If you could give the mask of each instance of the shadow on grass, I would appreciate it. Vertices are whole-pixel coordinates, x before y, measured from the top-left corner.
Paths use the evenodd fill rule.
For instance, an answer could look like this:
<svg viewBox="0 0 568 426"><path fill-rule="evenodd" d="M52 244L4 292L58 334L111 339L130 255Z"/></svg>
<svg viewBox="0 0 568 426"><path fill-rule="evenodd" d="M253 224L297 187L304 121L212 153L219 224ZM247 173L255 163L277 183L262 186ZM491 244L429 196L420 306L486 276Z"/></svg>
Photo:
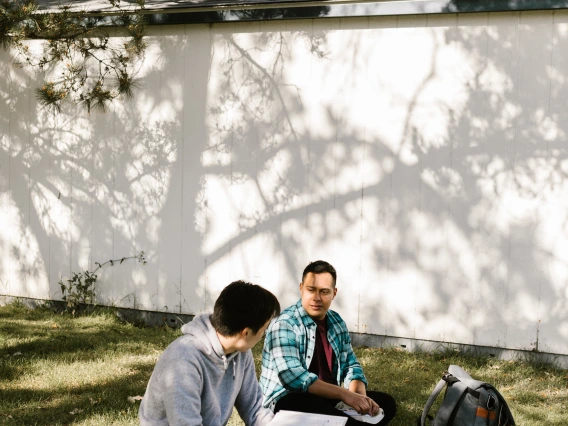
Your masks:
<svg viewBox="0 0 568 426"><path fill-rule="evenodd" d="M0 387L2 394L0 405L0 424L21 425L46 424L69 424L94 416L114 418L118 415L134 417L139 404L127 401L129 396L143 395L147 383L155 364L155 357L180 334L167 328L142 328L122 323L108 312L95 312L89 316L74 318L67 314L56 314L47 310L38 309L33 311L17 307L5 307L0 310ZM81 368L102 368L90 367L90 363L109 359L121 362L120 358L153 355L148 362L129 362L125 359L120 371L106 379L103 371L88 384L75 384L69 372L58 373L55 367L59 364L68 366L78 362L77 379L81 379ZM42 377L50 368L62 376L60 380ZM46 383L58 383L53 389L46 390Z"/></svg>
<svg viewBox="0 0 568 426"><path fill-rule="evenodd" d="M67 386L50 390L36 390L31 387L17 388L8 387L2 391L4 411L12 416L10 424L26 426L37 424L47 424L51 425L76 423L97 416L116 418L117 414L132 414L132 410L138 411L139 401L133 403L128 401L128 397L144 394L146 384L154 366L153 362L147 363L133 363L128 366L134 373L95 383L75 387Z"/></svg>

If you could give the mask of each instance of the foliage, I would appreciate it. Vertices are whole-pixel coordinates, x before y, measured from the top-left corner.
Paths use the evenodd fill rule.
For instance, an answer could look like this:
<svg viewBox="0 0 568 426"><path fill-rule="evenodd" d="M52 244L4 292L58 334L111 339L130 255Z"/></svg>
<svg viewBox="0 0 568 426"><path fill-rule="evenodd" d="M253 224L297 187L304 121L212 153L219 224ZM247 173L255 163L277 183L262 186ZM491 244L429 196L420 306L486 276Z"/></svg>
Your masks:
<svg viewBox="0 0 568 426"><path fill-rule="evenodd" d="M37 99L44 105L51 106L59 111L64 101L83 105L89 111L93 108L105 110L108 103L120 96L132 96L135 81L133 77L133 68L136 61L143 53L145 49L144 37L145 20L142 14L144 0L137 0L138 7L131 9L122 6L119 0L108 0L111 9L107 14L98 16L83 10L75 10L73 6L62 4L55 13L40 12L34 0L26 2L19 0L5 0L0 3L0 45L5 49L13 49L21 60L17 65L30 67L39 71L52 71L57 77L52 80L44 81L36 90ZM29 40L45 40L42 51L31 50ZM116 27L120 42L112 40L108 31L109 27Z"/></svg>
<svg viewBox="0 0 568 426"><path fill-rule="evenodd" d="M119 259L109 260L103 263L95 262L97 268L92 271L87 270L83 272L72 272L71 278L64 280L62 277L59 282L62 294L62 300L65 301L68 309L75 309L78 304L94 304L95 298L95 286L98 276L96 272L104 266L108 264L112 266L116 263L122 264L125 260L134 259L143 264L147 263L144 256L144 251L135 256L123 257Z"/></svg>

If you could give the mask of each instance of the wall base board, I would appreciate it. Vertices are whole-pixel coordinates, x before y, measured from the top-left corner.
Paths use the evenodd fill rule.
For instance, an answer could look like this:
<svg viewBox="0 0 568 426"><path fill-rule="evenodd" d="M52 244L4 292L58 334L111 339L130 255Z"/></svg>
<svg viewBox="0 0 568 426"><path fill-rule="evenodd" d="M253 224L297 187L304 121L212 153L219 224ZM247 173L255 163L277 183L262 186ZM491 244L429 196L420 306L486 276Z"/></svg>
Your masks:
<svg viewBox="0 0 568 426"><path fill-rule="evenodd" d="M483 346L444 342L431 341L398 337L357 333L350 333L353 346L360 346L376 348L386 348L395 347L403 349L410 352L421 351L430 353L441 352L454 351L458 353L479 356L493 357L502 360L519 360L553 365L560 368L568 369L568 355L504 348Z"/></svg>
<svg viewBox="0 0 568 426"><path fill-rule="evenodd" d="M358 333L350 333L353 346L359 346L375 348L386 348L397 347L410 352L419 351L431 353L453 351L463 354L492 357L502 360L518 360L548 364L568 370L568 355L529 351L514 349L441 342L390 336ZM148 326L167 326L173 328L178 328L193 319L194 315L178 314L166 312L148 311L124 308L108 307L116 310L116 315L121 319L128 322L141 323ZM30 308L45 307L59 311L66 309L63 301L46 300L18 297L0 295L0 307L17 301ZM86 307L79 307L83 311Z"/></svg>

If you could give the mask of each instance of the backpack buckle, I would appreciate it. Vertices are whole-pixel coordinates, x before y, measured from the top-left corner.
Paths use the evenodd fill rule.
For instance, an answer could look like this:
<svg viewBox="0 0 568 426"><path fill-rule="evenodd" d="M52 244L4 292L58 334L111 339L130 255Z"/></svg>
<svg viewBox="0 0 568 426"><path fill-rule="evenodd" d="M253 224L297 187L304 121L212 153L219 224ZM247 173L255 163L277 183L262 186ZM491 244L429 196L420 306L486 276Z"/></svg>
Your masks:
<svg viewBox="0 0 568 426"><path fill-rule="evenodd" d="M448 372L446 372L442 377L443 380L447 382L450 387L454 382L458 382L461 381L458 379L450 373Z"/></svg>

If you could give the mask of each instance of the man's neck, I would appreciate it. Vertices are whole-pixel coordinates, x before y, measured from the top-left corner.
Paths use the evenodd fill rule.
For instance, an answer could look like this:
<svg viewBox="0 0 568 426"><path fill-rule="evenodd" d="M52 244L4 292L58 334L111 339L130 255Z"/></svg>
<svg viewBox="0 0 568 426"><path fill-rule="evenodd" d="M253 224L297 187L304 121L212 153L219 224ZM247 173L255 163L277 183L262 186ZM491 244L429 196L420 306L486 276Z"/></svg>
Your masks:
<svg viewBox="0 0 568 426"><path fill-rule="evenodd" d="M307 314L312 320L317 321L321 321L326 319L327 317L327 310L322 318L315 317L311 315L306 312Z"/></svg>
<svg viewBox="0 0 568 426"><path fill-rule="evenodd" d="M237 341L237 336L229 336L229 337L221 335L220 333L216 331L216 334L221 345L223 349L225 355L229 355L238 350L235 346L235 345Z"/></svg>

